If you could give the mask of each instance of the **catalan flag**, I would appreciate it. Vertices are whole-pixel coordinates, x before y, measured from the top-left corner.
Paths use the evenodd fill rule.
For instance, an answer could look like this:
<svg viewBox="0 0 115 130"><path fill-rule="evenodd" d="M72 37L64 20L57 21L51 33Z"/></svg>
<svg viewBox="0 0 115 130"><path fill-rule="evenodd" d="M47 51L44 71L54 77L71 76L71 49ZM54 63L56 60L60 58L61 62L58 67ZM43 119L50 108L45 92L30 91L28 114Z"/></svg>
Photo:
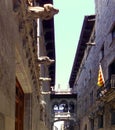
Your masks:
<svg viewBox="0 0 115 130"><path fill-rule="evenodd" d="M101 64L99 64L99 68L98 77L97 85L100 87L102 87L104 84L105 83L103 74Z"/></svg>

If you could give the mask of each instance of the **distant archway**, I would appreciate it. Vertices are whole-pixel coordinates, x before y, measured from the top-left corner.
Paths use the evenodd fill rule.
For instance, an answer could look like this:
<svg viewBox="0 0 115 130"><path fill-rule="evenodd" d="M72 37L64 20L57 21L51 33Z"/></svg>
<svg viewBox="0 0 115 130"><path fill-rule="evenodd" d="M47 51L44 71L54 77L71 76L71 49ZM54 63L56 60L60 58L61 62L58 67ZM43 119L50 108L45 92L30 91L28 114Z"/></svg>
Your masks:
<svg viewBox="0 0 115 130"><path fill-rule="evenodd" d="M74 111L75 107L73 102L70 102L69 105L69 111L70 113L74 113Z"/></svg>
<svg viewBox="0 0 115 130"><path fill-rule="evenodd" d="M58 102L55 102L52 107L52 112L54 113L59 111L59 106Z"/></svg>
<svg viewBox="0 0 115 130"><path fill-rule="evenodd" d="M68 112L68 104L66 100L62 100L59 105L59 111L62 112Z"/></svg>

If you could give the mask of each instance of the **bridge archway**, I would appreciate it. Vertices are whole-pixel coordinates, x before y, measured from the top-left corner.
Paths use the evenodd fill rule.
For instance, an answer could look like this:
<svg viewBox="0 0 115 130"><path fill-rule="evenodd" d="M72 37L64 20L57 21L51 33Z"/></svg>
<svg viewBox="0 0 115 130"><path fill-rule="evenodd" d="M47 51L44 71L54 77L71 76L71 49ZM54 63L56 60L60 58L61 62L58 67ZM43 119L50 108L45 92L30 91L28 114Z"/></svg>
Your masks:
<svg viewBox="0 0 115 130"><path fill-rule="evenodd" d="M51 103L52 105L51 109L52 107L52 113L59 112L67 112L74 113L75 112L76 102L74 101L72 100L74 99L70 100L67 99L63 100L64 99L56 101L55 101Z"/></svg>
<svg viewBox="0 0 115 130"><path fill-rule="evenodd" d="M52 123L52 127L54 123L60 121L64 121L65 127L67 123L68 124L70 125L72 124L76 124L76 112L75 114L77 107L76 109L77 98L77 94L73 93L75 94L71 93L67 94L62 93L64 94L51 93L50 95L51 105L51 123L52 121L51 125ZM69 123L70 122L72 123Z"/></svg>
<svg viewBox="0 0 115 130"><path fill-rule="evenodd" d="M64 129L74 130L74 126L76 126L76 122L74 122L73 120L67 120L67 119L63 120L61 118L60 120L57 120L52 123L52 126L56 126L56 123L58 123L59 122L60 124L63 124ZM61 122L61 123L60 122ZM52 127L53 128L53 127Z"/></svg>
<svg viewBox="0 0 115 130"><path fill-rule="evenodd" d="M61 102L60 100L59 107L59 111L62 112L68 112L68 102L66 100L62 100Z"/></svg>
<svg viewBox="0 0 115 130"><path fill-rule="evenodd" d="M59 108L59 106L58 102L54 102L52 105L52 113L58 112Z"/></svg>

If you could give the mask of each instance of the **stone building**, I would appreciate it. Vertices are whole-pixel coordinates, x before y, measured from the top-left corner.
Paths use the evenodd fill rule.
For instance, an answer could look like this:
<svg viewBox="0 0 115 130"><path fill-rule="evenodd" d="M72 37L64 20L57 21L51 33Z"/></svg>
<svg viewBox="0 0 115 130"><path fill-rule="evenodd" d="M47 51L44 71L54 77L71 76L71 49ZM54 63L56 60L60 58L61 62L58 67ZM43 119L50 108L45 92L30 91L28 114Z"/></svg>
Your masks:
<svg viewBox="0 0 115 130"><path fill-rule="evenodd" d="M46 21L44 19L45 15L42 20L40 16L39 19L33 17L34 15L28 11L28 6L42 6L47 3L53 4L52 0L44 0L40 1L36 0L10 0L12 1L6 0L1 0L0 3L0 130L50 130L50 118L48 112L50 108L46 105L49 104L49 94L52 85L53 87L55 83L55 62L51 62L55 59L55 48L54 25L54 19L48 16L47 18L51 18Z"/></svg>
<svg viewBox="0 0 115 130"><path fill-rule="evenodd" d="M114 130L115 128L115 1L113 0L95 0L95 7L96 15L86 16L85 16L79 42L74 61L72 71L70 77L69 83L71 88L76 91L77 91L77 119L76 126L77 126L76 130ZM99 87L97 84L98 79L99 65L101 65L105 83L104 84L103 86Z"/></svg>

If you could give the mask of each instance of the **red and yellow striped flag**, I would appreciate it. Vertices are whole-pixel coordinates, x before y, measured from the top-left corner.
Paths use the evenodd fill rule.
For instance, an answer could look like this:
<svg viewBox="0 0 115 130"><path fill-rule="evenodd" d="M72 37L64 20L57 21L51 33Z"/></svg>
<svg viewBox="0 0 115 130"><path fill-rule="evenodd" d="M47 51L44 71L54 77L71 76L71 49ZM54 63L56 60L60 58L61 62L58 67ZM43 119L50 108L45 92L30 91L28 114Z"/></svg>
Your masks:
<svg viewBox="0 0 115 130"><path fill-rule="evenodd" d="M98 79L97 84L100 88L101 87L103 86L105 82L102 70L101 63L99 66Z"/></svg>

